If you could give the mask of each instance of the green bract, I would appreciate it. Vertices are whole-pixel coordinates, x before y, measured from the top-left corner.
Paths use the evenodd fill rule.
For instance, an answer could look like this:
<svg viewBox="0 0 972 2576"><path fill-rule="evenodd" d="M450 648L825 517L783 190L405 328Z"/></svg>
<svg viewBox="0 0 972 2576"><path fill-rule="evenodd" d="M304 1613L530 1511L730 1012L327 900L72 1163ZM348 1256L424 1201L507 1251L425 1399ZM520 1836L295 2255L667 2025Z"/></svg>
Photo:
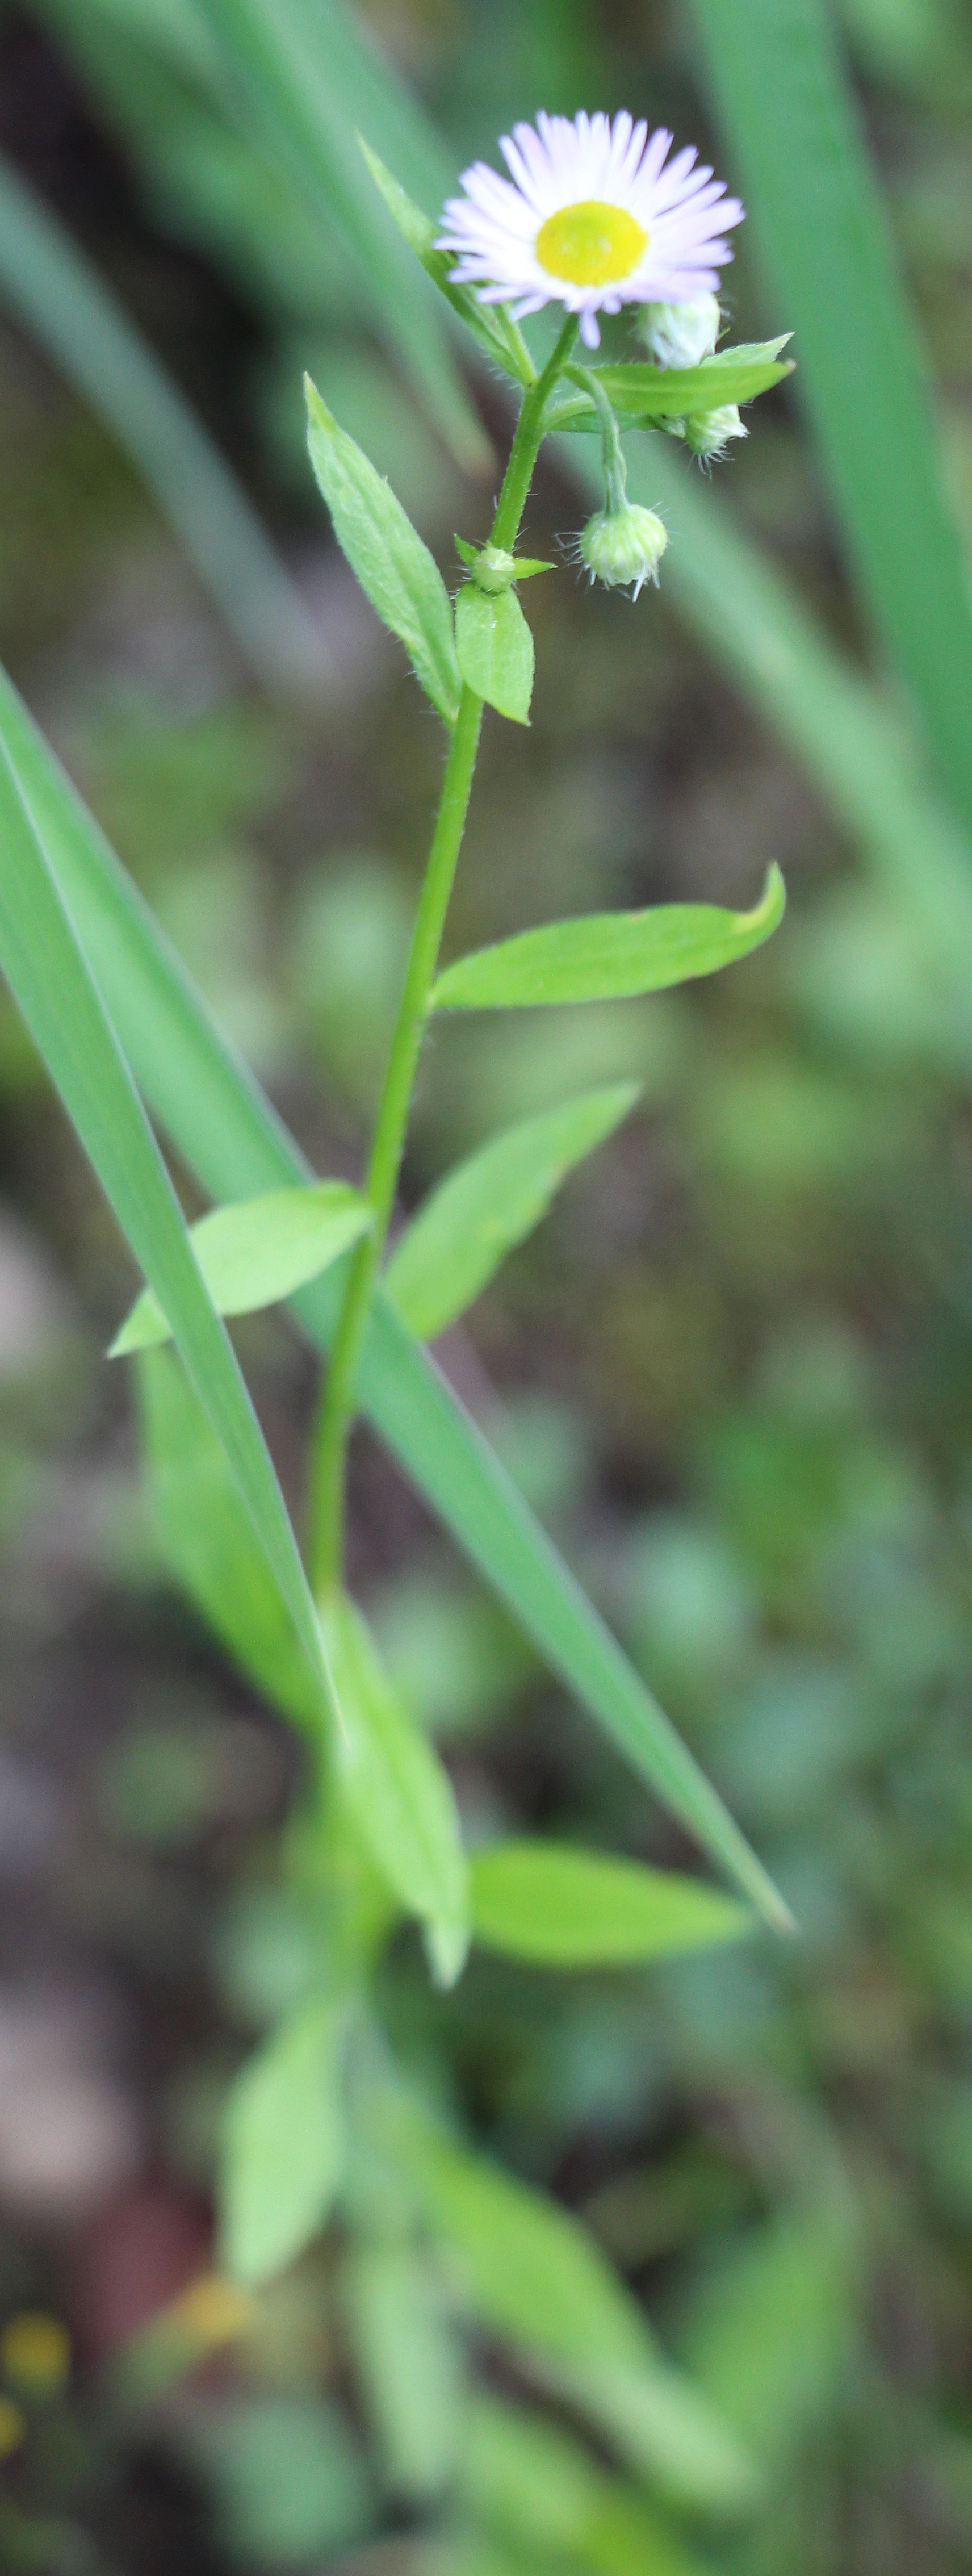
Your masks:
<svg viewBox="0 0 972 2576"><path fill-rule="evenodd" d="M544 571L554 569L553 564L545 560L515 557L505 549L489 544L479 550L458 536L455 540L457 551L479 588L488 594L503 593L515 581L531 578Z"/></svg>
<svg viewBox="0 0 972 2576"><path fill-rule="evenodd" d="M512 588L506 588L491 596L474 582L464 585L456 600L456 648L462 678L477 695L503 715L522 724L528 723L534 672L533 638Z"/></svg>

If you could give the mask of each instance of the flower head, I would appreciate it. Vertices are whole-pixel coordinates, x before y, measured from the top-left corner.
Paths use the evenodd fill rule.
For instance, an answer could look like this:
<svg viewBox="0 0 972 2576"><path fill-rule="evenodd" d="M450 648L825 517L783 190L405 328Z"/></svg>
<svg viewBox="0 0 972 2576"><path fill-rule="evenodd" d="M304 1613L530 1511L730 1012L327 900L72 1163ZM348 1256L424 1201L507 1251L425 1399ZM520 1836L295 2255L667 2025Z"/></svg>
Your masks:
<svg viewBox="0 0 972 2576"><path fill-rule="evenodd" d="M658 567L668 542L666 526L656 513L626 500L618 507L607 507L593 515L577 541L578 558L586 566L592 582L597 579L612 587L632 586L635 600L646 580L658 583Z"/></svg>
<svg viewBox="0 0 972 2576"><path fill-rule="evenodd" d="M579 114L573 121L540 113L534 126L522 122L499 145L512 177L505 179L481 161L462 174L463 195L447 201L439 247L458 255L452 280L475 285L482 302L512 301L518 319L555 299L580 317L582 338L590 348L599 345L598 312L617 313L624 302L685 302L717 287L719 270L733 256L724 234L742 218L743 209L689 147L668 160L673 137L661 127L649 137L646 123L628 115Z"/></svg>

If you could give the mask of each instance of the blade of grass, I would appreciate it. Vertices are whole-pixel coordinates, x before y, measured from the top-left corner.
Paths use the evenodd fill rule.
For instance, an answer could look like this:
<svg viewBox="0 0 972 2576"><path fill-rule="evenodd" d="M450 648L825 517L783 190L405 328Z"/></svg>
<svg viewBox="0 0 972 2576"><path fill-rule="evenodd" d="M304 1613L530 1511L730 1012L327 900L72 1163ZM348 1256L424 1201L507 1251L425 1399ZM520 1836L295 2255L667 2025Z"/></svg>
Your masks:
<svg viewBox="0 0 972 2576"><path fill-rule="evenodd" d="M366 1338L357 1389L361 1405L423 1493L568 1687L582 1699L639 1770L770 1923L785 1927L789 1918L775 1888L717 1796L532 1515L491 1449L383 1296L376 1301ZM147 911L33 727L8 681L0 684L0 736L39 817L64 896L146 1095L205 1188L220 1201L306 1176L308 1166L249 1076L236 1063ZM327 1347L340 1310L340 1265L293 1303L312 1339ZM155 1278L151 1282L174 1321L175 1309Z"/></svg>
<svg viewBox="0 0 972 2576"><path fill-rule="evenodd" d="M0 162L0 293L23 325L39 340L117 438L155 496L252 668L270 686L318 687L328 664L323 641L239 486L160 363L81 252L8 164Z"/></svg>
<svg viewBox="0 0 972 2576"><path fill-rule="evenodd" d="M912 316L900 283L883 203L867 157L830 14L818 0L696 0L717 102L729 134L763 253L798 339L800 396L807 403L868 604L891 656L911 687L945 786L972 827L972 617L959 548L943 495L935 432Z"/></svg>
<svg viewBox="0 0 972 2576"><path fill-rule="evenodd" d="M0 743L0 958L7 981L128 1242L167 1315L185 1368L209 1415L324 1701L330 1688L319 1626L280 1488L228 1338L209 1298L190 1245L185 1222L129 1070L48 859L45 841L6 743Z"/></svg>
<svg viewBox="0 0 972 2576"><path fill-rule="evenodd" d="M285 176L309 204L316 219L336 213L361 262L377 324L405 374L461 465L474 472L490 463L491 450L456 371L434 294L395 228L363 162L355 131L361 97L368 113L369 85L363 75L364 49L357 40L342 48L340 20L323 0L200 0L201 9L219 38L239 114L274 155ZM357 79L348 77L347 58L359 64Z"/></svg>

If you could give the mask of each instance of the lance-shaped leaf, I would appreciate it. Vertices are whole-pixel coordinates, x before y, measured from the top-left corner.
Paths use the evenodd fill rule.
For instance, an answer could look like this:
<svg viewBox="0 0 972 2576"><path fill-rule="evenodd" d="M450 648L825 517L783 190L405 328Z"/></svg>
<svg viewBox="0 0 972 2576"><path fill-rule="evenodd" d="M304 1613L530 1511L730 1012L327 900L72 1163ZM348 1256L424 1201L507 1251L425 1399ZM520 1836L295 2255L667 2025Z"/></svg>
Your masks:
<svg viewBox="0 0 972 2576"><path fill-rule="evenodd" d="M627 422L661 420L705 412L728 403L746 403L776 385L793 372L793 361L779 363L779 354L791 336L789 332L765 343L744 344L720 350L692 369L667 369L639 362L603 365L596 370L599 384L607 394L618 417ZM596 410L582 386L569 385L555 399L548 416L551 429L596 427Z"/></svg>
<svg viewBox="0 0 972 2576"><path fill-rule="evenodd" d="M317 1618L278 1481L224 1327L212 1307L192 1252L178 1202L117 1039L48 861L44 840L5 746L0 743L0 961L15 999L136 1259L169 1316L177 1346L226 1456L275 1584L279 1590L325 1708L330 1683Z"/></svg>
<svg viewBox="0 0 972 2576"><path fill-rule="evenodd" d="M512 1247L525 1239L545 1213L564 1175L607 1137L631 1109L638 1095L638 1085L622 1084L596 1090L513 1127L461 1163L434 1190L396 1246L385 1276L384 1286L404 1318L421 1339L433 1338L458 1316L481 1291Z"/></svg>
<svg viewBox="0 0 972 2576"><path fill-rule="evenodd" d="M423 1922L432 1966L439 1981L450 1985L461 1971L469 1941L468 1875L451 1783L437 1756L401 1706L366 1625L353 1603L343 1597L322 1612L340 1719L334 1742L338 1777L356 1825L376 1865L403 1906Z"/></svg>
<svg viewBox="0 0 972 2576"><path fill-rule="evenodd" d="M572 1968L646 1960L742 1937L755 1929L755 1919L731 1899L693 1879L630 1862L561 1845L520 1840L493 1845L474 1856L471 1868L474 1937L489 1947L542 1964Z"/></svg>
<svg viewBox="0 0 972 2576"><path fill-rule="evenodd" d="M465 2395L458 2338L444 2311L443 2295L428 2254L394 2240L354 2247L342 2270L341 2289L353 2351L370 2419L377 2435L386 2481L393 2493L426 2503L453 2483L467 2434Z"/></svg>
<svg viewBox="0 0 972 2576"><path fill-rule="evenodd" d="M456 720L461 690L448 594L434 560L390 488L349 435L339 428L308 376L305 380L308 420L308 448L317 481L330 510L336 536L376 613L404 644L423 688L449 725Z"/></svg>
<svg viewBox="0 0 972 2576"><path fill-rule="evenodd" d="M422 2196L427 2226L452 2257L460 2299L488 2326L530 2354L554 2388L561 2389L605 2432L612 2444L642 2470L649 2470L682 2499L719 2511L736 2511L752 2502L756 2480L751 2458L715 2409L662 2354L639 2307L578 2220L539 2193L415 2118L395 2129L399 2152L408 2159Z"/></svg>
<svg viewBox="0 0 972 2576"><path fill-rule="evenodd" d="M485 355L526 387L537 374L522 334L506 306L482 304L472 288L453 281L449 272L455 265L455 255L436 248L439 229L416 205L362 135L357 137L365 162L391 216L434 283L471 332Z"/></svg>
<svg viewBox="0 0 972 2576"><path fill-rule="evenodd" d="M689 2545L631 2481L616 2477L596 2462L586 2442L555 2425L552 2418L480 2393L468 2402L460 2474L463 2495L479 2521L517 2546L516 2565L582 2566L609 2576L704 2576L703 2563Z"/></svg>
<svg viewBox="0 0 972 2576"><path fill-rule="evenodd" d="M938 434L913 317L899 280L891 228L841 53L835 13L821 0L695 0L716 102L739 166L754 234L800 338L800 393L808 406L866 601L915 698L946 787L968 826L972 825L972 616L965 567L944 490Z"/></svg>
<svg viewBox="0 0 972 2576"><path fill-rule="evenodd" d="M777 928L785 908L785 887L778 867L769 870L762 900L749 912L737 913L710 905L658 906L639 913L599 915L542 926L464 958L445 970L432 989L431 1007L447 1009L486 1009L576 1003L642 995L709 974L749 954Z"/></svg>
<svg viewBox="0 0 972 2576"><path fill-rule="evenodd" d="M252 1312L282 1300L322 1272L369 1229L373 1214L359 1193L346 1183L328 1181L303 1189L277 1191L212 1211L189 1230L199 1268L217 1313L227 1316ZM160 1344L170 1338L170 1326L151 1290L140 1295L110 1347L110 1358Z"/></svg>
<svg viewBox="0 0 972 2576"><path fill-rule="evenodd" d="M533 636L512 588L492 595L469 582L458 593L455 615L457 657L462 678L485 702L513 721L528 725L534 673Z"/></svg>
<svg viewBox="0 0 972 2576"><path fill-rule="evenodd" d="M257 2286L290 2263L318 2233L329 2212L345 2166L346 2140L340 2089L340 2059L347 2012L336 2000L315 1998L300 2006L249 2059L232 2085L223 2115L219 2184L221 2258L227 2273L248 2285Z"/></svg>
<svg viewBox="0 0 972 2576"><path fill-rule="evenodd" d="M777 1930L792 1921L773 1883L697 1764L539 1526L491 1448L383 1294L373 1303L356 1383L360 1407L550 1667L606 1729L623 1753ZM249 1071L215 1027L204 1002L9 684L0 674L0 730L41 814L62 885L149 1099L203 1188L218 1200L314 1176ZM313 1342L330 1348L339 1314L342 1276L339 1266L297 1296L296 1313Z"/></svg>

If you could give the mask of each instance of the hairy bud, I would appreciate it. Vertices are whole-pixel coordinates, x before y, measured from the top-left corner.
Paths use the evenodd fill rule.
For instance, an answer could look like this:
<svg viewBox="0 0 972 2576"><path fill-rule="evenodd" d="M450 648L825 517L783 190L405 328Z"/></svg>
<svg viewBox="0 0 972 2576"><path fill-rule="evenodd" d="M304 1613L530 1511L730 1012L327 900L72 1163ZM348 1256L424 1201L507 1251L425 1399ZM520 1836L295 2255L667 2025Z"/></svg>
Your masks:
<svg viewBox="0 0 972 2576"><path fill-rule="evenodd" d="M742 423L737 405L725 405L710 412L686 419L684 431L686 442L692 451L704 464L719 460L725 456L729 440L748 437L748 432Z"/></svg>
<svg viewBox="0 0 972 2576"><path fill-rule="evenodd" d="M621 508L601 510L593 516L579 538L578 552L592 580L598 579L609 586L625 587L632 584L635 599L648 579L658 584L658 567L668 542L667 530L657 514L641 506L624 502Z"/></svg>

